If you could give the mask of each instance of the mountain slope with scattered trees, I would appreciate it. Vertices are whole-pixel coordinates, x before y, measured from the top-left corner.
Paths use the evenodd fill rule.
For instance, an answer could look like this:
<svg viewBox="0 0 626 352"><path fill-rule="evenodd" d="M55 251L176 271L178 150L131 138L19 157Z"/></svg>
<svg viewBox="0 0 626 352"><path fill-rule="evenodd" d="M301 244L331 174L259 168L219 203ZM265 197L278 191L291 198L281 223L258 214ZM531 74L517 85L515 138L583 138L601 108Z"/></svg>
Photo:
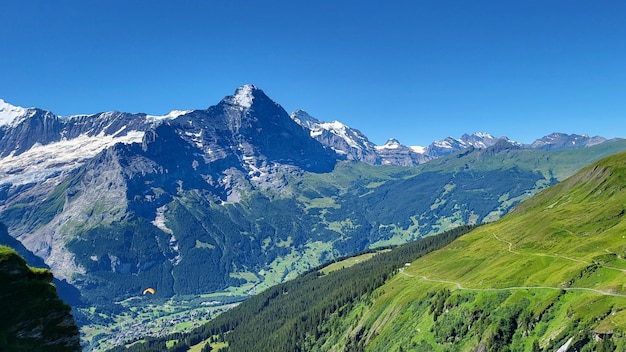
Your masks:
<svg viewBox="0 0 626 352"><path fill-rule="evenodd" d="M111 351L126 351L130 352L167 350L166 343L175 340L177 345L170 350L185 351L190 346L199 344L206 340L218 340L226 343L231 351L266 351L273 350L290 351L307 350L327 334L332 333L329 321L337 322L359 303L371 299L371 295L399 269L406 263L437 249L471 230L473 226L464 226L436 236L429 237L389 250L381 250L370 259L350 267L324 274L320 267L310 271L293 280L277 285L251 298L229 311L190 333L177 334L159 339L153 339L133 344L129 348L119 347Z"/></svg>

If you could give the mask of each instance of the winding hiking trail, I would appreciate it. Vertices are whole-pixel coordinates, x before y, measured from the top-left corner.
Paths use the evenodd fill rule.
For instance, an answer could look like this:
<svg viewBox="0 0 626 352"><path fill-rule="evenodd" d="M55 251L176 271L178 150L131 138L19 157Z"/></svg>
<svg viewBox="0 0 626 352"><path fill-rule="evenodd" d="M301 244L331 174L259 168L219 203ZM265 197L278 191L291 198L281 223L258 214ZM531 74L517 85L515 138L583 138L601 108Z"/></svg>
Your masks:
<svg viewBox="0 0 626 352"><path fill-rule="evenodd" d="M473 291L502 291L517 290L540 289L560 290L567 291L588 291L603 295L609 296L622 297L626 297L626 294L613 293L611 292L588 288L566 288L546 286L519 286L499 288L471 288L465 287L459 282L446 280L434 279L429 278L426 276L417 276L417 277L422 279L426 281L433 282L444 283L456 285L458 289L462 290ZM405 275L409 277L415 278L416 276L412 275L407 273L403 270L399 271Z"/></svg>
<svg viewBox="0 0 626 352"><path fill-rule="evenodd" d="M577 259L560 255L554 255L539 253L529 253L526 255L531 255L549 257L560 258L585 264L592 264L592 263ZM493 232L493 237L497 240L504 243L508 244L508 251L513 254L520 255L523 253L517 252L512 249L514 245L512 242L507 241L500 238L494 233Z"/></svg>
<svg viewBox="0 0 626 352"><path fill-rule="evenodd" d="M559 258L568 260L589 265L594 264L594 263L582 260L561 255L553 254L554 255L549 254L539 253L521 253L513 250L514 243L502 239L498 237L495 233L492 234L495 239L508 245L508 251L513 254L520 255L531 255L544 257L548 257ZM626 270L621 268L613 267L605 265L599 265L606 269L616 270L622 272L626 272ZM606 249L605 249L606 253L615 254Z"/></svg>
<svg viewBox="0 0 626 352"><path fill-rule="evenodd" d="M517 286L498 288L474 288L464 287L460 282L440 279L433 279L423 275L418 276L407 273L402 267L399 272L408 277L415 278L419 278L426 281L450 284L455 285L459 290L478 291L503 291L518 290L541 289L571 291L587 291L607 296L626 297L626 294L623 294L589 288L569 287L537 286ZM513 243L500 238L493 232L493 237L497 240L508 245L508 251L513 254L518 255L529 255L549 257L559 258L589 265L594 264L594 263L559 255L554 255L539 253L522 253L518 252L513 249L514 245ZM602 268L617 270L621 272L626 272L624 269L601 265Z"/></svg>
<svg viewBox="0 0 626 352"><path fill-rule="evenodd" d="M495 239L501 242L508 244L508 251L513 254L522 254L518 252L512 250L514 244L511 242L501 239L494 233L492 234Z"/></svg>

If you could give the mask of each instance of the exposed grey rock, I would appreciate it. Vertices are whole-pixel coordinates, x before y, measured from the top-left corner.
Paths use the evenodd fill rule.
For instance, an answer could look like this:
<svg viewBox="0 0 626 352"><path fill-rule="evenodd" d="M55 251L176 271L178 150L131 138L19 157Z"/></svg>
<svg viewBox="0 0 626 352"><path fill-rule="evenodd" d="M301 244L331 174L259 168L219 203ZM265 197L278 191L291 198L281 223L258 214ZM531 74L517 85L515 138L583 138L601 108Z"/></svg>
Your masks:
<svg viewBox="0 0 626 352"><path fill-rule="evenodd" d="M562 133L554 133L536 140L529 147L531 148L547 150L573 149L578 148L583 148L603 143L607 141L606 138L598 136L591 137L587 135L582 135L572 134L570 135Z"/></svg>

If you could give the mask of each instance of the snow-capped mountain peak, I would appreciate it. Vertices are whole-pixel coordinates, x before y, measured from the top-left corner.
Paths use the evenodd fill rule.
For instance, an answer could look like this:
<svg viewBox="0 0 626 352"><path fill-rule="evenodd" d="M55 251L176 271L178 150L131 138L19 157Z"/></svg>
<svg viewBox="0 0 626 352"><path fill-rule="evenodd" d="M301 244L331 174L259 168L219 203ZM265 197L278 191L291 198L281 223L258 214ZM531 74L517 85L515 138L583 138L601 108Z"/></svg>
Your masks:
<svg viewBox="0 0 626 352"><path fill-rule="evenodd" d="M303 127L309 129L311 137L318 139L326 139L328 138L327 134L329 133L341 139L349 147L357 149L366 149L373 144L359 131L354 129L336 120L329 122L322 121L310 115L305 110L297 110L290 115L293 120Z"/></svg>
<svg viewBox="0 0 626 352"><path fill-rule="evenodd" d="M310 129L315 125L321 124L323 122L310 115L305 111L300 109L296 109L291 115L291 118L296 122L302 126Z"/></svg>
<svg viewBox="0 0 626 352"><path fill-rule="evenodd" d="M397 149L405 147L395 138L391 138L387 140L387 141L384 145L380 146L376 146L377 151L378 150L385 149Z"/></svg>
<svg viewBox="0 0 626 352"><path fill-rule="evenodd" d="M329 122L322 121L310 115L305 110L296 110L290 115L291 119L303 127L309 130L311 136L323 144L330 147L337 153L349 160L362 160L368 162L374 163L376 158L373 144L358 130L352 128L336 120Z"/></svg>
<svg viewBox="0 0 626 352"><path fill-rule="evenodd" d="M488 133L484 132L475 132L473 135L477 137L484 138L494 139L495 137L492 135Z"/></svg>
<svg viewBox="0 0 626 352"><path fill-rule="evenodd" d="M238 88L233 96L232 95L231 103L247 109L251 108L254 98L253 92L258 89L253 85L248 84L242 86Z"/></svg>
<svg viewBox="0 0 626 352"><path fill-rule="evenodd" d="M398 140L394 138L390 138L384 145L374 147L379 151L404 150L407 150L414 153L420 154L424 154L426 151L426 147L420 146L408 146L401 144Z"/></svg>
<svg viewBox="0 0 626 352"><path fill-rule="evenodd" d="M21 107L12 105L6 102L2 99L0 99L0 126L7 125L11 123L16 118L25 115L28 109Z"/></svg>
<svg viewBox="0 0 626 352"><path fill-rule="evenodd" d="M457 150L470 147L481 148L486 148L495 144L498 140L503 139L509 140L505 137L498 138L488 133L482 132L476 132L470 135L466 134L462 135L460 138L448 137L442 140L435 141L431 144L431 148L440 148L446 150Z"/></svg>
<svg viewBox="0 0 626 352"><path fill-rule="evenodd" d="M461 138L460 141L468 146L472 146L478 148L485 148L490 146L496 143L499 139L506 138L506 137L497 138L492 135L488 133L482 132L476 132L471 135L464 134Z"/></svg>

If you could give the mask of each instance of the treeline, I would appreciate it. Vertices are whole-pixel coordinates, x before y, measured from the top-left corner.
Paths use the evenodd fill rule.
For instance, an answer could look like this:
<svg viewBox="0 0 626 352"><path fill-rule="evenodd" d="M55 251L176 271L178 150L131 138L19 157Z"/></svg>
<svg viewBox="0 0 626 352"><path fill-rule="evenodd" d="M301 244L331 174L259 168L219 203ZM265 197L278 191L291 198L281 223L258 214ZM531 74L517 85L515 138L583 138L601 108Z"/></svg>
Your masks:
<svg viewBox="0 0 626 352"><path fill-rule="evenodd" d="M177 340L177 344L171 347L178 351L211 338L217 338L228 343L227 351L267 351L271 350L292 351L303 351L308 340L317 340L328 331L324 323L331 315L346 316L350 311L351 307L383 284L404 264L440 248L473 229L476 226L462 226L453 230L394 248L390 251L378 254L369 260L356 265L321 276L318 269L312 270L291 281L274 286L200 327L186 334L177 334L132 345L127 349L122 346L111 350L115 352L166 351L166 341Z"/></svg>

